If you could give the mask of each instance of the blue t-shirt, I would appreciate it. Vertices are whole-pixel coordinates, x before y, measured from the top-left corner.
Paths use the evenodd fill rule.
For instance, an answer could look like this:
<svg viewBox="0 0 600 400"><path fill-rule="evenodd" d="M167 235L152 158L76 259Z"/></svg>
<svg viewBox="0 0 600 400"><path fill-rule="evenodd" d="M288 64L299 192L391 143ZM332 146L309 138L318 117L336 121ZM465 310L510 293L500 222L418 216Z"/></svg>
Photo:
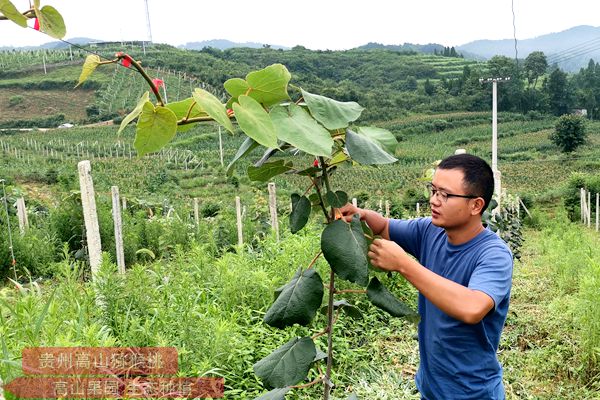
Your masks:
<svg viewBox="0 0 600 400"><path fill-rule="evenodd" d="M512 254L504 241L487 228L465 244L457 245L449 243L445 230L432 224L430 217L410 220L389 220L389 237L407 252L417 258L421 264L435 273L469 288L487 293L494 300L494 308L478 323L473 325L467 324L447 315L419 293L418 307L421 318L418 329L420 364L416 379L416 385L424 399L431 400L485 400L501 400L505 398L502 380L502 370L496 355L502 330L508 311L513 265Z"/></svg>

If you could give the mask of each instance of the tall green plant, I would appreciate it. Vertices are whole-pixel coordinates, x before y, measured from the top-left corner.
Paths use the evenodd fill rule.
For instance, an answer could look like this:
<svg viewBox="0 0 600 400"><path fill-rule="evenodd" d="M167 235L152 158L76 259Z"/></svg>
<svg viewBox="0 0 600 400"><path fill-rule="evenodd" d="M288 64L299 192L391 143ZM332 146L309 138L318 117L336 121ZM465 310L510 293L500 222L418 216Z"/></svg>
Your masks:
<svg viewBox="0 0 600 400"><path fill-rule="evenodd" d="M416 313L392 295L376 277L371 277L367 255L369 241L373 238L372 230L355 215L350 224L336 217L336 209L348 203L348 195L334 186L331 177L342 163L350 167L355 164L374 165L393 163L397 141L392 133L384 129L356 125L363 109L357 102L341 102L309 92L289 84L291 76L285 66L278 63L250 73L244 79L234 78L225 82L224 88L231 97L225 104L204 89L195 89L190 98L167 105L161 97L157 81L148 76L139 63L126 54L117 53L115 59L101 62L97 56L88 56L80 78L80 85L100 64L119 63L136 68L150 85L157 104L150 101L149 91L144 94L133 111L122 121L120 131L137 118L135 146L140 155L159 150L178 133L202 121L215 121L233 133L235 121L247 137L227 168L227 173L231 175L233 165L257 147L266 147L263 157L246 171L251 180L265 182L280 174L295 174L306 177L307 189L303 194L295 193L291 196L290 228L292 233L300 231L307 223L314 209L322 214L326 224L321 236L321 249L306 268L299 268L288 283L276 290L274 302L263 317L266 324L281 329L297 324L304 326L311 324L327 293L327 324L322 331L310 337L294 337L254 365L254 371L270 390L259 399L282 399L289 390L323 382L324 398L328 400L332 387L332 342L334 323L342 310L354 314L358 309L340 296L349 291L363 293L376 306L397 317L416 318ZM316 158L312 166L281 160L270 161L274 154L289 150L308 154ZM307 378L312 365L326 361L326 370L309 384L298 385ZM326 283L313 266L322 254L331 269ZM358 285L363 289L337 290L336 279L342 279ZM327 353L318 351L314 339L327 334ZM289 86L296 92L297 101L292 101L288 91Z"/></svg>

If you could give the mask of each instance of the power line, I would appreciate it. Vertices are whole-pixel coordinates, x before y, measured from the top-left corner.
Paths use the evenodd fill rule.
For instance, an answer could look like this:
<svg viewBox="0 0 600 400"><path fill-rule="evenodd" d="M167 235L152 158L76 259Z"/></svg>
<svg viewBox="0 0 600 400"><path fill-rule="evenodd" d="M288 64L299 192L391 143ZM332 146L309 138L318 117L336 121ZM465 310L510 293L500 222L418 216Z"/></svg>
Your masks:
<svg viewBox="0 0 600 400"><path fill-rule="evenodd" d="M581 43L572 47L564 49L550 55L549 58L559 58L573 51L577 51L581 50L580 47L586 47L590 45L590 44L594 45L600 42L600 37L597 37Z"/></svg>
<svg viewBox="0 0 600 400"><path fill-rule="evenodd" d="M514 4L514 0L511 0L512 19L513 29L514 44L515 52L515 63L518 69L518 50L517 46L516 29L516 25L515 21L516 17L515 18Z"/></svg>
<svg viewBox="0 0 600 400"><path fill-rule="evenodd" d="M548 62L550 64L558 64L574 58L580 57L584 55L595 51L600 50L600 43L598 46L580 51L569 55L566 55L563 57L558 58L554 59L549 59Z"/></svg>

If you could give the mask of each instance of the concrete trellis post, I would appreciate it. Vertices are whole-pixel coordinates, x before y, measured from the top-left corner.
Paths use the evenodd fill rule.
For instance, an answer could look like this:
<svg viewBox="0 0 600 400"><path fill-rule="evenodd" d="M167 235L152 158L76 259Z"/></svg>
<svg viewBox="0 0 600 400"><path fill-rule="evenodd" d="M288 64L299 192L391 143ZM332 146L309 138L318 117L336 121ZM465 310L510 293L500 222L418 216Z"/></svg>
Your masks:
<svg viewBox="0 0 600 400"><path fill-rule="evenodd" d="M114 225L114 232L116 253L118 272L121 273L125 273L125 265L123 244L122 225L121 210L120 206L119 191L117 186L111 186L112 202L112 210Z"/></svg>
<svg viewBox="0 0 600 400"><path fill-rule="evenodd" d="M357 200L356 198L352 198L352 205L356 207L357 207Z"/></svg>
<svg viewBox="0 0 600 400"><path fill-rule="evenodd" d="M272 182L268 184L269 200L269 207L271 223L272 228L275 232L276 240L279 241L279 228L278 224L277 205L276 192L275 183Z"/></svg>
<svg viewBox="0 0 600 400"><path fill-rule="evenodd" d="M237 226L238 236L238 243L241 247L243 244L243 229L242 222L241 209L240 198L241 197L237 196L235 197L236 211Z"/></svg>
<svg viewBox="0 0 600 400"><path fill-rule="evenodd" d="M416 206L416 216L418 217L420 214L420 205L417 201Z"/></svg>
<svg viewBox="0 0 600 400"><path fill-rule="evenodd" d="M81 195L84 217L89 258L93 278L95 278L101 263L101 244L98 220L96 208L95 195L91 173L91 165L89 160L85 160L78 163L78 167Z"/></svg>
<svg viewBox="0 0 600 400"><path fill-rule="evenodd" d="M388 200L386 200L385 203L385 217L388 218L389 218L390 214L390 204Z"/></svg>
<svg viewBox="0 0 600 400"><path fill-rule="evenodd" d="M122 210L126 210L127 208L127 201L126 197L121 197L122 205Z"/></svg>
<svg viewBox="0 0 600 400"><path fill-rule="evenodd" d="M19 228L22 236L29 227L28 219L24 199L25 198L21 197L17 199L17 212L19 224Z"/></svg>

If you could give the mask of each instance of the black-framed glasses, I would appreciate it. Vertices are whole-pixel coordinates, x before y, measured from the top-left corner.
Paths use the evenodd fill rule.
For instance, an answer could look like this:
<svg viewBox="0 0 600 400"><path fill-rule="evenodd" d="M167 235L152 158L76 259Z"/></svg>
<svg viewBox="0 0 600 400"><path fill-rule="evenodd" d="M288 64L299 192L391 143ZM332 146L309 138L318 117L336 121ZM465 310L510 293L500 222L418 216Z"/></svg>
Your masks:
<svg viewBox="0 0 600 400"><path fill-rule="evenodd" d="M444 203L447 202L448 198L453 197L473 199L477 198L482 196L470 195L465 195L453 194L445 192L446 191L439 190L433 186L433 184L429 182L426 185L429 195L430 198L437 195Z"/></svg>

